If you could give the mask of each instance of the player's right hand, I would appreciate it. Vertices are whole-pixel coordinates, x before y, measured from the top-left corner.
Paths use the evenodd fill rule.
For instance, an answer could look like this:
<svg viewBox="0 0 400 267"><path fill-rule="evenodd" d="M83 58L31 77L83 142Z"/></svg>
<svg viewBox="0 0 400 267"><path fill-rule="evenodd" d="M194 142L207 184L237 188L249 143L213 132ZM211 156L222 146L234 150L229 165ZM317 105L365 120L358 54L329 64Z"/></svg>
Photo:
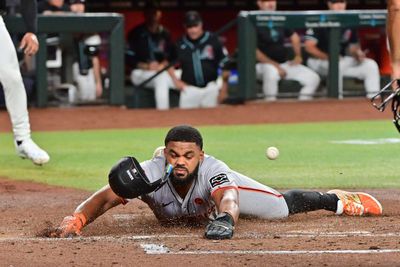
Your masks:
<svg viewBox="0 0 400 267"><path fill-rule="evenodd" d="M29 56L31 56L35 54L38 50L39 48L39 44L36 35L32 33L29 32L25 34L21 41L21 43L19 48L24 51L25 54Z"/></svg>
<svg viewBox="0 0 400 267"><path fill-rule="evenodd" d="M228 239L232 238L233 234L234 226L234 220L232 216L228 213L226 212L222 212L224 213L219 214L214 221L210 222L206 228L205 235L206 238L211 239L215 239L219 240L224 239Z"/></svg>
<svg viewBox="0 0 400 267"><path fill-rule="evenodd" d="M75 236L80 235L81 233L80 229L85 225L86 221L86 220L85 216L81 213L74 213L73 215L67 216L64 218L60 225L50 236L53 237L57 237L61 238Z"/></svg>

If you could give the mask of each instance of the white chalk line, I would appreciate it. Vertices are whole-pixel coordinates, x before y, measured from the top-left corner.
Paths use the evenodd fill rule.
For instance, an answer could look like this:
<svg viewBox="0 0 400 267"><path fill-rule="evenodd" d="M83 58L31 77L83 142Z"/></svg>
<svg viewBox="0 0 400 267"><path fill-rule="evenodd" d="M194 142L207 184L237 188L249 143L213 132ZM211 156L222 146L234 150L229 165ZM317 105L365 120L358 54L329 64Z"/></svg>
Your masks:
<svg viewBox="0 0 400 267"><path fill-rule="evenodd" d="M329 250L307 251L295 251L291 250L287 251L253 251L249 250L239 251L240 250L232 251L219 251L215 250L203 251L172 251L168 249L165 245L161 244L151 244L143 243L139 245L145 250L146 254L155 254L160 255L164 254L173 255L193 255L216 254L245 254L262 255L266 255L299 254L369 254L392 253L399 253L400 249L388 249L380 250L376 249L372 250Z"/></svg>
<svg viewBox="0 0 400 267"><path fill-rule="evenodd" d="M109 241L113 242L118 241L141 240L151 239L174 238L188 238L199 237L196 235L143 235L141 236L90 236L86 237L82 236L63 238L38 237L26 238L22 237L0 238L0 243L9 242L18 242L33 241L44 242L65 241L75 241L79 240L86 241Z"/></svg>
<svg viewBox="0 0 400 267"><path fill-rule="evenodd" d="M159 239L182 238L203 238L199 235L190 234L186 235L149 235L127 236L83 236L63 238L34 237L0 237L0 243L9 242L14 242L35 241L42 242L65 241L74 241L78 240L87 241L109 241L113 242L118 241L144 240ZM278 233L273 235L269 234L260 234L256 233L238 234L234 236L237 238L257 239L268 238L302 238L325 237L329 237L333 238L338 237L400 237L400 233L373 233L366 231L333 232L324 232L302 231L290 231L286 234L280 234Z"/></svg>

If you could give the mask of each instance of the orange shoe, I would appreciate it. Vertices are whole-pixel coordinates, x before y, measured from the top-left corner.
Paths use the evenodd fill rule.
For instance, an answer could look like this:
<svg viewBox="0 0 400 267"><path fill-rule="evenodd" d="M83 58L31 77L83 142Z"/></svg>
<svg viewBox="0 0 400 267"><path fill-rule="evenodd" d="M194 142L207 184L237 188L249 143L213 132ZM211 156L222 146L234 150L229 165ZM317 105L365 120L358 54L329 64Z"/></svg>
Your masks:
<svg viewBox="0 0 400 267"><path fill-rule="evenodd" d="M367 214L380 215L382 214L382 207L379 201L372 196L366 193L358 192L348 192L341 190L336 189L326 192L332 194L336 194L339 199L336 214L340 215L340 214L344 213L348 215L363 215Z"/></svg>

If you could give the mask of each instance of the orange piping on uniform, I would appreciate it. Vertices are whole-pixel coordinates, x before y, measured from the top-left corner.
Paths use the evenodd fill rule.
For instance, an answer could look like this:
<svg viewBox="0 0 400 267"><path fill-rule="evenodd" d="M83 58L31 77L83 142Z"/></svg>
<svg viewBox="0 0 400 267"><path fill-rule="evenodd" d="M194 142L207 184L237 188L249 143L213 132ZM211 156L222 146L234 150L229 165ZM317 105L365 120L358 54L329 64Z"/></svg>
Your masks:
<svg viewBox="0 0 400 267"><path fill-rule="evenodd" d="M255 188L245 187L239 186L238 189L241 190L248 191L252 191L256 192L263 193L275 196L279 198L283 197L283 195L279 194L279 195L263 190Z"/></svg>

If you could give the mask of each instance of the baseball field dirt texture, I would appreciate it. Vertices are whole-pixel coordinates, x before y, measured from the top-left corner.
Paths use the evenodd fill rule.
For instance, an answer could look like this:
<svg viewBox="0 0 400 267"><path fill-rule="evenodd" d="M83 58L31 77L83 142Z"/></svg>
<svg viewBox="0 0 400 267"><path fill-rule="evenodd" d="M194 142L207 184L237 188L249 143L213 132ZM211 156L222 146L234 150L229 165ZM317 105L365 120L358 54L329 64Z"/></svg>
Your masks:
<svg viewBox="0 0 400 267"><path fill-rule="evenodd" d="M50 229L56 227L64 216L71 214L77 205L90 196L91 192L51 186L29 182L13 181L0 178L0 266L215 266L400 266L400 189L358 189L372 194L381 201L384 211L382 216L368 216L364 217L338 216L326 211L319 211L296 215L280 220L264 220L252 218L241 218L235 229L234 239L220 241L207 240L203 237L204 225L185 225L161 226L148 207L138 200L111 210L86 227L81 237L57 239L47 237ZM199 126L206 125L312 122L379 119L391 120L391 112L379 113L364 98L340 100L317 100L309 102L285 101L275 103L251 102L237 106L223 106L211 109L185 110L173 109L168 111L146 110L128 110L122 107L96 106L61 108L30 109L32 131L45 131L150 127L168 127L183 123ZM0 112L0 132L12 132L7 112L3 108Z"/></svg>

